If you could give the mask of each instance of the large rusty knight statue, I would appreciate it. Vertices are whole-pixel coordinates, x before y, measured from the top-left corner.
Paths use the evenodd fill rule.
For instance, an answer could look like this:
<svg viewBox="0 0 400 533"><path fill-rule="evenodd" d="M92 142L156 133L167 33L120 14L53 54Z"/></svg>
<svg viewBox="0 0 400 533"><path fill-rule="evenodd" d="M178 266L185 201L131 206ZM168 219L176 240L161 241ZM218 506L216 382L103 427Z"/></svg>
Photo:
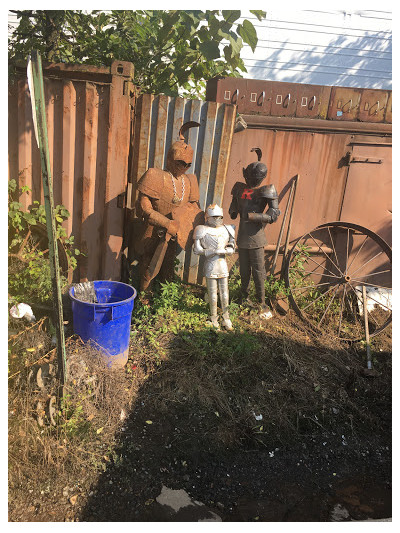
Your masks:
<svg viewBox="0 0 400 533"><path fill-rule="evenodd" d="M193 148L184 141L184 133L188 128L201 126L196 122L190 121L182 125L179 134L179 140L173 143L168 152L165 170L154 168L149 168L138 182L138 188L139 194L136 206L137 215L144 219L144 231L136 246L140 258L141 290L145 290L149 287L151 280L160 272L161 279L171 279L173 274L177 243L184 250L192 243L193 228L204 221L204 215L199 206L199 194L197 178L194 174L184 174L191 165L193 157Z"/></svg>

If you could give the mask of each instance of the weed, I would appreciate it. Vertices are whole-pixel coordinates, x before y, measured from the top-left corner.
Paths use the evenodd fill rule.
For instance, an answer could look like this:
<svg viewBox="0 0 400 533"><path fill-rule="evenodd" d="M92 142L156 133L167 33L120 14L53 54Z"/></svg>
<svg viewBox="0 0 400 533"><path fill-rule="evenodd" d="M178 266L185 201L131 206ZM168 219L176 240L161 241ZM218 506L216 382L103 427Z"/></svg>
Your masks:
<svg viewBox="0 0 400 533"><path fill-rule="evenodd" d="M29 194L30 190L26 185L18 190L16 181L12 178L8 185L8 222L9 244L9 292L12 303L22 301L30 301L38 303L45 302L51 299L52 287L50 266L46 252L40 249L40 237L34 237L33 229L38 223L45 224L46 220L45 207L35 200L29 210L25 212L17 198L20 194ZM55 209L56 231L56 237L63 245L67 255L69 267L72 271L76 268L77 262L76 256L80 255L80 251L74 247L74 236L68 237L62 224L70 215L67 209L62 205L57 205ZM66 288L67 280L60 268L60 276L62 288Z"/></svg>

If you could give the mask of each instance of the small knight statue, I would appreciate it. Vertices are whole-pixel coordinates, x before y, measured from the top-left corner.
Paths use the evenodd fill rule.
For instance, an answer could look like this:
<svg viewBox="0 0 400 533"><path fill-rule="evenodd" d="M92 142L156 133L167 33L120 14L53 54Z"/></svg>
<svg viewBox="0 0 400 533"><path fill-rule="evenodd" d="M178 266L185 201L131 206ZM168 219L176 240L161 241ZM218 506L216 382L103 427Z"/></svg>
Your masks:
<svg viewBox="0 0 400 533"><path fill-rule="evenodd" d="M193 235L194 243L193 250L195 254L205 256L204 273L206 280L210 311L210 321L212 326L219 330L217 311L218 292L220 299L223 319L222 324L228 331L233 329L228 310L229 302L229 296L228 283L229 271L225 256L233 254L235 249L235 225L223 225L223 209L219 206L214 204L208 206L205 212L205 225L200 225L195 228Z"/></svg>

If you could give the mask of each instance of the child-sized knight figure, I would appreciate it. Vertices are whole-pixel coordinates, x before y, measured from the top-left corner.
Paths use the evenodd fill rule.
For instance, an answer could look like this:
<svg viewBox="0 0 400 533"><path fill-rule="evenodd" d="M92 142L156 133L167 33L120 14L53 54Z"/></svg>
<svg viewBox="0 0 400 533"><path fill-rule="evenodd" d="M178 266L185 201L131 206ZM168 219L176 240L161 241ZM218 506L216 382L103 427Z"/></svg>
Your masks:
<svg viewBox="0 0 400 533"><path fill-rule="evenodd" d="M219 206L214 204L207 207L205 214L205 225L200 225L195 228L193 236L194 242L193 250L195 254L205 256L204 271L204 275L206 279L210 311L210 320L213 327L219 329L217 312L218 292L220 299L223 319L222 324L228 331L233 329L228 310L229 302L229 296L228 283L229 271L225 256L233 254L235 249L235 225L223 225L223 209Z"/></svg>
<svg viewBox="0 0 400 533"><path fill-rule="evenodd" d="M266 278L264 248L267 244L265 232L265 225L274 223L280 214L278 206L278 195L274 184L261 186L262 181L267 177L267 166L261 162L262 153L259 148L254 148L250 151L256 151L259 161L249 164L242 172L246 183L236 182L232 190L232 199L229 211L231 218L235 219L239 214L240 220L237 243L239 252L239 263L242 292L242 300L251 306L253 304L249 300L249 292L251 275L255 281L256 296L261 318L268 318L272 316L265 303L265 288L264 283Z"/></svg>

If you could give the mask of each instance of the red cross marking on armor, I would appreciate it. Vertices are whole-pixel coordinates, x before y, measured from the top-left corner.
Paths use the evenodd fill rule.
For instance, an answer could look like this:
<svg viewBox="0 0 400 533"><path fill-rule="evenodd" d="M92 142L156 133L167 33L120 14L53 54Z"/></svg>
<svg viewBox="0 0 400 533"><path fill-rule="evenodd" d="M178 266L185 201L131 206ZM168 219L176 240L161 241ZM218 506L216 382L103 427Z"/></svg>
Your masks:
<svg viewBox="0 0 400 533"><path fill-rule="evenodd" d="M242 194L241 199L246 199L250 200L252 199L252 195L254 191L251 189L244 189L243 193Z"/></svg>

